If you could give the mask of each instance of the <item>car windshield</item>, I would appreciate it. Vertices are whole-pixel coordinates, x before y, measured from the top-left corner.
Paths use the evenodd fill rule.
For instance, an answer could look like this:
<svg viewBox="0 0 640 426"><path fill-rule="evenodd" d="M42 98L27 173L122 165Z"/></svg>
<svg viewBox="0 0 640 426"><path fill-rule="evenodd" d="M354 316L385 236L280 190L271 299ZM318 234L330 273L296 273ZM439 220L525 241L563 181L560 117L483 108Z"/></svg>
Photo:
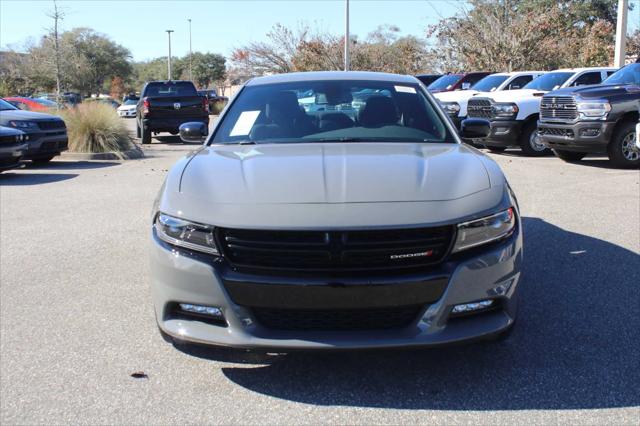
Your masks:
<svg viewBox="0 0 640 426"><path fill-rule="evenodd" d="M634 64L630 64L622 68L603 81L603 84L635 84L640 86L640 63L636 63Z"/></svg>
<svg viewBox="0 0 640 426"><path fill-rule="evenodd" d="M11 110L15 110L19 108L17 108L8 102L2 99L0 99L0 111Z"/></svg>
<svg viewBox="0 0 640 426"><path fill-rule="evenodd" d="M199 96L192 82L154 82L148 84L145 90L144 96L153 97L170 97L193 96Z"/></svg>
<svg viewBox="0 0 640 426"><path fill-rule="evenodd" d="M135 105L137 104L137 100L129 99L124 102L124 105Z"/></svg>
<svg viewBox="0 0 640 426"><path fill-rule="evenodd" d="M212 139L213 143L299 143L322 142L456 142L437 111L416 83L400 83L376 81L327 80L323 81L307 81L278 84L252 85L243 88L223 118Z"/></svg>
<svg viewBox="0 0 640 426"><path fill-rule="evenodd" d="M490 75L483 78L470 88L471 89L484 92L490 92L496 90L503 82L507 80L508 76L502 75Z"/></svg>
<svg viewBox="0 0 640 426"><path fill-rule="evenodd" d="M428 86L428 89L433 90L437 90L446 89L453 85L460 80L461 76L456 74L451 74L449 75L445 75L439 78L433 82Z"/></svg>
<svg viewBox="0 0 640 426"><path fill-rule="evenodd" d="M575 73L571 72L552 72L543 75L533 80L522 88L525 89L529 89L545 91L550 91L560 87Z"/></svg>

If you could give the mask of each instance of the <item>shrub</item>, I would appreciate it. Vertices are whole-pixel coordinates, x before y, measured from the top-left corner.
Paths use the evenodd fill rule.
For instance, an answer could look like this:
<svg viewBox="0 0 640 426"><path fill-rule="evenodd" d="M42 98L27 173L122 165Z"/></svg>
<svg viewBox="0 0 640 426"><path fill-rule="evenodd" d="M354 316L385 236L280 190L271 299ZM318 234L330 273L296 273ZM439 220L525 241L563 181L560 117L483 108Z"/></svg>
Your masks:
<svg viewBox="0 0 640 426"><path fill-rule="evenodd" d="M109 152L120 154L133 147L128 129L111 106L95 102L81 104L74 108L61 111L60 114L66 123L69 140L69 151L76 152L88 152L92 153Z"/></svg>

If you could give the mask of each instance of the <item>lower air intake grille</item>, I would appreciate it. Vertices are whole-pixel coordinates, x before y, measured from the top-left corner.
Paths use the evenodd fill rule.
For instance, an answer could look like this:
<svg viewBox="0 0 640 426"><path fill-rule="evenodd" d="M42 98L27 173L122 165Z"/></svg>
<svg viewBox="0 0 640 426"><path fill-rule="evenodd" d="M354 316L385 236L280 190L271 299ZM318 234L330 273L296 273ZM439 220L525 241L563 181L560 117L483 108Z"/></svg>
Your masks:
<svg viewBox="0 0 640 426"><path fill-rule="evenodd" d="M403 307L351 310L300 310L278 309L252 308L253 313L257 321L266 328L281 330L307 330L330 331L341 330L345 331L356 330L368 330L402 328L409 325L414 321L422 310L423 306L407 306Z"/></svg>

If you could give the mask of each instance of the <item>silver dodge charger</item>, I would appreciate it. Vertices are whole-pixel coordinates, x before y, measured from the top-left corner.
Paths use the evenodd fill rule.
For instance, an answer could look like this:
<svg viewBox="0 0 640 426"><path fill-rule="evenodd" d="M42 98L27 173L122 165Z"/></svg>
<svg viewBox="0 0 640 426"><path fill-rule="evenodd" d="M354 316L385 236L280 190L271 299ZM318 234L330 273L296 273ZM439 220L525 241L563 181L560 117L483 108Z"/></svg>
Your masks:
<svg viewBox="0 0 640 426"><path fill-rule="evenodd" d="M223 112L210 135L203 123L185 123L179 131L184 141L205 143L171 168L154 204L151 232L152 291L158 325L163 336L171 342L191 342L243 348L271 350L368 348L441 345L471 340L491 340L506 337L516 318L517 290L523 258L521 222L516 197L495 161L461 142L461 138L481 138L489 133L488 121L468 118L459 133L424 86L415 77L365 72L316 72L267 76L248 81Z"/></svg>

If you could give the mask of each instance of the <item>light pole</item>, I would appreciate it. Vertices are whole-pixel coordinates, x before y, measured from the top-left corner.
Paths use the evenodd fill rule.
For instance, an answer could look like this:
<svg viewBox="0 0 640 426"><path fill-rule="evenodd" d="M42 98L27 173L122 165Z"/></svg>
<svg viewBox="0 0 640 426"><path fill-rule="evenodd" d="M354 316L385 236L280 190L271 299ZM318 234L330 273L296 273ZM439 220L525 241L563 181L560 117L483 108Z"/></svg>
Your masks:
<svg viewBox="0 0 640 426"><path fill-rule="evenodd" d="M616 37L615 50L614 67L620 67L624 66L625 59L626 41L627 20L628 4L628 0L618 0L618 11L617 16Z"/></svg>
<svg viewBox="0 0 640 426"><path fill-rule="evenodd" d="M192 82L193 81L192 70L192 46L191 27L191 19L188 19L189 25L189 74L189 78Z"/></svg>
<svg viewBox="0 0 640 426"><path fill-rule="evenodd" d="M175 31L172 30L166 30L166 31L168 35L168 80L172 80L171 55L171 33Z"/></svg>
<svg viewBox="0 0 640 426"><path fill-rule="evenodd" d="M350 67L349 50L349 0L345 0L345 28L344 51L344 70L348 72Z"/></svg>

